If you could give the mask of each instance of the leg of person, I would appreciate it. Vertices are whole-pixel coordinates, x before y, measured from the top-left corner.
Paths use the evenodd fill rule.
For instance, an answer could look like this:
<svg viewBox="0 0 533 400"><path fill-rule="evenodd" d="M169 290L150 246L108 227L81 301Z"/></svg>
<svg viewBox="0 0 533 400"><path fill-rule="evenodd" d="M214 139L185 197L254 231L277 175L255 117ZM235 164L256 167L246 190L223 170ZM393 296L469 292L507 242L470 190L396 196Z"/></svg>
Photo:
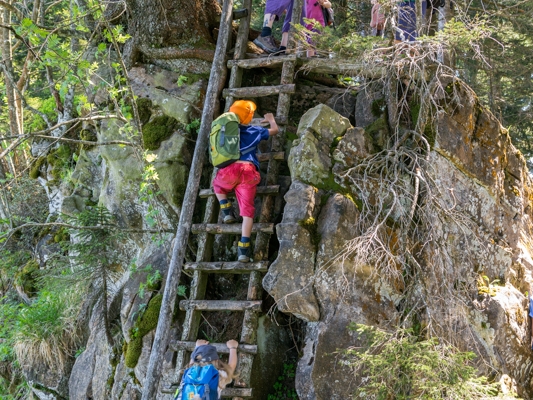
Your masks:
<svg viewBox="0 0 533 400"><path fill-rule="evenodd" d="M232 165L218 170L213 182L213 189L218 200L223 214L223 219L224 223L232 223L236 222L235 214L231 202L227 198L227 194L232 191L238 182L237 179L239 177L235 173L235 168Z"/></svg>
<svg viewBox="0 0 533 400"><path fill-rule="evenodd" d="M284 3L287 11L282 28L282 38L278 54L285 54L285 51L288 45L288 36L290 28L294 3L294 0L289 0ZM305 25L303 18L306 14L306 3L307 2L303 1L302 9L302 13L300 19L300 24Z"/></svg>
<svg viewBox="0 0 533 400"><path fill-rule="evenodd" d="M238 164L242 166L241 173L241 182L235 187L235 191L240 210L240 213L243 218L242 231L241 239L238 244L238 261L243 262L249 262L251 254L251 245L250 238L253 225L253 218L255 214L255 208L254 203L257 187L260 181L260 175L253 164L245 163L247 164Z"/></svg>
<svg viewBox="0 0 533 400"><path fill-rule="evenodd" d="M274 21L279 17L277 16L282 15L286 8L285 3L289 0L267 0L266 4L262 31L260 36L253 41L255 44L263 50L268 53L274 53L278 51L278 48L272 36L272 28Z"/></svg>

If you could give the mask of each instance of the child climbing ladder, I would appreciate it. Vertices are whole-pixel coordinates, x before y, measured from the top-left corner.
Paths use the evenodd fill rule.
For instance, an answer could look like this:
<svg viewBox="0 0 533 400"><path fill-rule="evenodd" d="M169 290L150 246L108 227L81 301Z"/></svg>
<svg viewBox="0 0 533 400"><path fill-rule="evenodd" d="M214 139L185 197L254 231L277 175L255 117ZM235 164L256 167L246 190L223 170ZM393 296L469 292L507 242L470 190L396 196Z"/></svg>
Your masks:
<svg viewBox="0 0 533 400"><path fill-rule="evenodd" d="M259 142L268 138L278 133L278 127L272 113L265 114L263 122L270 123L270 128L249 125L256 109L256 104L248 100L238 100L230 107L229 112L238 116L240 122L239 127L240 143L239 147L240 153L239 159L224 167L219 169L213 182L213 188L223 214L224 223L236 223L233 207L227 197L228 193L234 190L239 206L240 214L243 218L241 239L238 244L238 262L250 262L250 239L255 211L254 202L257 186L260 182L259 163L256 153Z"/></svg>

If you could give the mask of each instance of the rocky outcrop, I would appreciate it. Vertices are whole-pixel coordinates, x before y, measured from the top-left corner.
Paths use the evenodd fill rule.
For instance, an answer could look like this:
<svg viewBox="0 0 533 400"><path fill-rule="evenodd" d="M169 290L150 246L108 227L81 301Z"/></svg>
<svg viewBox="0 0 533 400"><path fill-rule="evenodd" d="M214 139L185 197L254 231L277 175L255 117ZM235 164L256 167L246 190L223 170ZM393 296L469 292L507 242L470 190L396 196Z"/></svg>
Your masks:
<svg viewBox="0 0 533 400"><path fill-rule="evenodd" d="M279 309L308 321L303 356L299 362L296 380L299 397L307 399L343 399L351 396L356 380L350 370L340 364L335 351L353 345L358 340L346 327L352 322L384 327L395 326L405 315L402 310L406 285L415 293L411 298L425 302L427 308L421 308L422 324L432 324L432 332L447 337L461 349L473 351L478 355L478 366L482 372L498 378L505 375L526 399L533 393L529 377L533 362L529 346L526 291L531 291L533 265L530 251L531 235L531 183L524 159L512 145L507 132L490 113L481 106L474 93L461 82L448 78L441 81L441 89L435 95L440 107L431 128L426 130L426 139L432 146L425 159L422 184L411 176L399 174L397 182L404 194L399 195L388 220L383 220L389 243L411 243L414 237L401 231L406 216L418 214L419 226L426 238L417 255L422 276L410 282L387 275L384 264L363 263L354 246L369 216L369 208L377 204L389 207L395 195L390 190L401 190L392 186L377 185L368 193L359 193L363 179L354 168L379 153L388 130L375 130L380 117L367 106L358 106L356 114L367 118L352 129L342 117L322 104L305 114L289 157L292 185L286 196L287 205L283 220L277 229L280 245L279 255L264 278L264 286L277 302ZM319 134L319 127L326 123L339 129L330 135ZM367 94L381 113L383 104L374 92ZM403 251L392 247L390 257L395 257ZM304 222L312 220L314 224L311 230ZM410 166L403 166L404 174Z"/></svg>

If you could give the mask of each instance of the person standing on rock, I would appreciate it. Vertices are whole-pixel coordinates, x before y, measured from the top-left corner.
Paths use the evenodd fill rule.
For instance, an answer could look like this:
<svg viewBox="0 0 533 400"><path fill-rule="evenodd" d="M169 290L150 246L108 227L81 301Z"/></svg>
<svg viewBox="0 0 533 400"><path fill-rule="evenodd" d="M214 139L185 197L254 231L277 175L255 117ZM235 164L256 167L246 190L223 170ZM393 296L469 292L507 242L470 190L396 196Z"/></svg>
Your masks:
<svg viewBox="0 0 533 400"><path fill-rule="evenodd" d="M239 117L240 149L240 159L223 168L219 169L213 182L213 188L223 214L223 223L232 223L236 222L233 208L226 195L234 190L239 206L240 214L243 218L241 239L238 244L238 262L250 262L251 234L255 212L254 202L257 186L260 182L259 163L257 156L257 147L260 141L265 140L278 133L278 127L272 113L265 114L263 122L270 123L270 128L249 125L256 109L256 104L248 100L238 100L230 107L229 111L234 113Z"/></svg>

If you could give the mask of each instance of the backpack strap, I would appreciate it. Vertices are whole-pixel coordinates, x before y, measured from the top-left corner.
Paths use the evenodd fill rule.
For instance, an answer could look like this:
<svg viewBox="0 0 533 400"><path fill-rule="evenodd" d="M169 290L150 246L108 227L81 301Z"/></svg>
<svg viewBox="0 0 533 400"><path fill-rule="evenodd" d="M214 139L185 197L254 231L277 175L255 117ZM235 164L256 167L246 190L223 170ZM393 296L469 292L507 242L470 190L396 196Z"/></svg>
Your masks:
<svg viewBox="0 0 533 400"><path fill-rule="evenodd" d="M250 153L256 150L257 147L255 146L250 148L245 150L246 151L241 151L241 155L245 155Z"/></svg>
<svg viewBox="0 0 533 400"><path fill-rule="evenodd" d="M220 134L219 145L222 146L224 145L225 141L225 130L226 126L224 124L220 129Z"/></svg>

